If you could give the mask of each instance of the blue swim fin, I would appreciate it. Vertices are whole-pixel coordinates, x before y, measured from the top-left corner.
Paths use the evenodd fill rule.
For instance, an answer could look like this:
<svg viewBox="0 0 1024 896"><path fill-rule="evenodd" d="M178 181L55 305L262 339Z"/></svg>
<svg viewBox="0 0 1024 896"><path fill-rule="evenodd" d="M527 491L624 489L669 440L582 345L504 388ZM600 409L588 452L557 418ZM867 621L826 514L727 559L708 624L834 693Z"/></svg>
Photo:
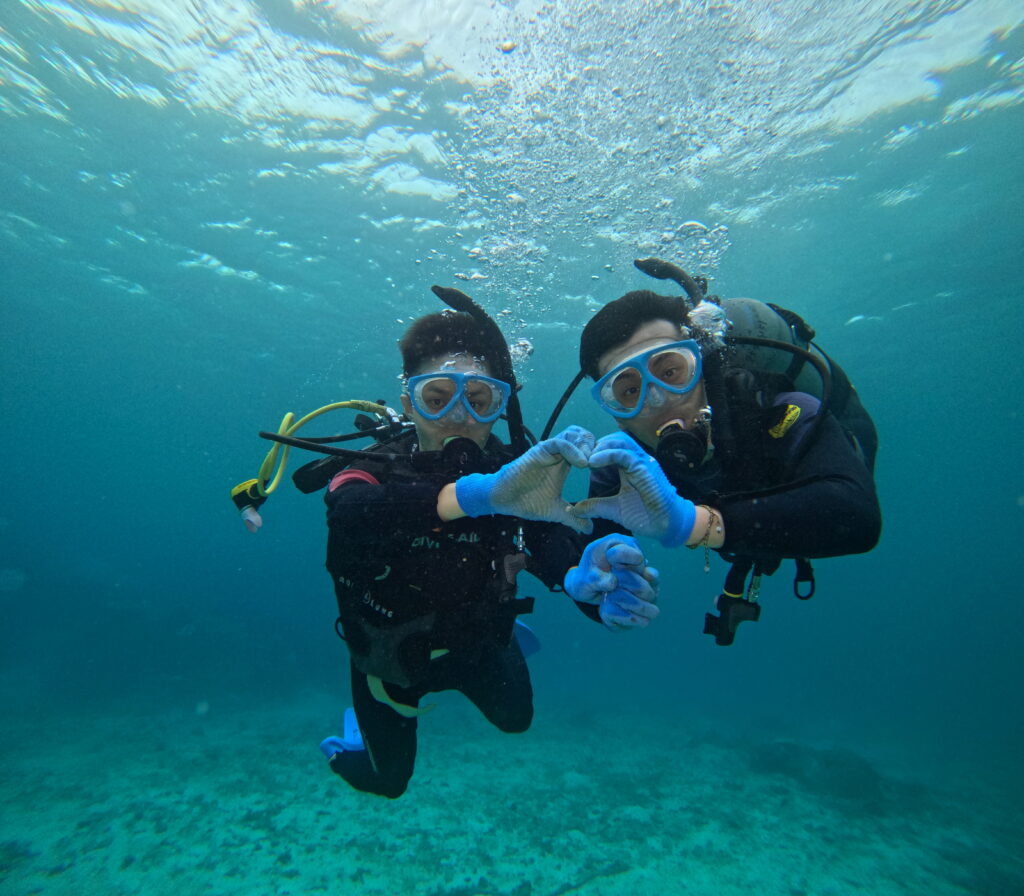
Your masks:
<svg viewBox="0 0 1024 896"><path fill-rule="evenodd" d="M320 749L329 760L335 754L341 752L353 752L365 749L354 708L349 706L344 713L344 736L332 736L327 738L320 743Z"/></svg>
<svg viewBox="0 0 1024 896"><path fill-rule="evenodd" d="M541 648L541 642L535 633L524 623L516 619L514 627L514 634L524 656L527 658L539 652Z"/></svg>
<svg viewBox="0 0 1024 896"><path fill-rule="evenodd" d="M354 751L365 749L365 745L362 738L355 711L353 707L348 707L345 712L344 717L344 737L343 742L347 750Z"/></svg>

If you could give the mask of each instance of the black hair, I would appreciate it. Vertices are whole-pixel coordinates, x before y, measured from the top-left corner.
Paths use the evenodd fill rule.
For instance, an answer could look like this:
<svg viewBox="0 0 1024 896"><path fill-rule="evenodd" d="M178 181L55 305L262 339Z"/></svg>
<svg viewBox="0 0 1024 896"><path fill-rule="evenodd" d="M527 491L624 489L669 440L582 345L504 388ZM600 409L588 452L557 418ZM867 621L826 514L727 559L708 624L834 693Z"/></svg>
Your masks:
<svg viewBox="0 0 1024 896"><path fill-rule="evenodd" d="M640 326L652 320L663 319L687 328L689 306L682 296L665 296L646 290L630 292L611 302L598 311L585 327L581 336L579 357L581 370L592 379L597 380L600 376L598 361L601 356L616 346L627 341Z"/></svg>
<svg viewBox="0 0 1024 896"><path fill-rule="evenodd" d="M492 357L492 339L481 324L470 313L450 311L444 311L427 315L414 321L401 339L399 345L402 356L404 373L408 377L414 375L426 360L444 354L466 353L487 363L493 370L499 361Z"/></svg>

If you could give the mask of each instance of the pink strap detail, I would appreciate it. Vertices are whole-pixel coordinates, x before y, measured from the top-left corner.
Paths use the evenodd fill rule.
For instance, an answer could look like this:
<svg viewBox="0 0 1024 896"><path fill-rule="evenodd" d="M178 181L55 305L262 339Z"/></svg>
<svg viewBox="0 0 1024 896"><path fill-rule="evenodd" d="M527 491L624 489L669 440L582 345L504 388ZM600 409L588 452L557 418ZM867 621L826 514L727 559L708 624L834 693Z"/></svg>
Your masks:
<svg viewBox="0 0 1024 896"><path fill-rule="evenodd" d="M361 482L367 484L376 485L381 483L370 473L362 470L355 469L353 470L345 470L339 473L331 480L328 490L332 492L342 485L349 482Z"/></svg>

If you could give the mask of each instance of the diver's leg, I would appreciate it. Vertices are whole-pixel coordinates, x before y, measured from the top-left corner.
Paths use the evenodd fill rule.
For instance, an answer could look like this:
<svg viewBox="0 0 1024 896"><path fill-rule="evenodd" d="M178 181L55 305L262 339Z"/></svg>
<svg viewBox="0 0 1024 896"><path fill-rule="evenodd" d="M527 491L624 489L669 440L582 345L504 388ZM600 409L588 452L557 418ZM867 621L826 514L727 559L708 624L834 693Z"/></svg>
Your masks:
<svg viewBox="0 0 1024 896"><path fill-rule="evenodd" d="M487 645L483 648L479 661L465 670L458 687L478 708L491 723L504 732L515 733L527 730L532 722L533 712L533 693L527 664L516 639L512 638L507 646Z"/></svg>
<svg viewBox="0 0 1024 896"><path fill-rule="evenodd" d="M330 768L356 789L396 799L404 793L414 770L417 742L417 719L402 717L390 707L378 701L370 694L366 677L350 663L353 703L366 750L338 752L330 759ZM418 705L419 695L403 690L401 696L395 695L398 701L411 705ZM388 692L396 690L392 685Z"/></svg>

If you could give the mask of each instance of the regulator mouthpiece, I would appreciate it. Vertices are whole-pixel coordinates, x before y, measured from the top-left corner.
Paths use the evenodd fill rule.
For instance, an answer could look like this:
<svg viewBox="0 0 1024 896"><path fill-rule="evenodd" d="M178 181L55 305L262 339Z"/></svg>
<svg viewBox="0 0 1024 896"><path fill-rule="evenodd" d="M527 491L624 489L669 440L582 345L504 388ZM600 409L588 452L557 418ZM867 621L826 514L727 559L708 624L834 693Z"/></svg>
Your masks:
<svg viewBox="0 0 1024 896"><path fill-rule="evenodd" d="M690 475L705 462L712 452L710 436L710 409L703 409L690 427L681 419L675 419L667 422L657 432L659 439L655 452L656 460L669 477Z"/></svg>

